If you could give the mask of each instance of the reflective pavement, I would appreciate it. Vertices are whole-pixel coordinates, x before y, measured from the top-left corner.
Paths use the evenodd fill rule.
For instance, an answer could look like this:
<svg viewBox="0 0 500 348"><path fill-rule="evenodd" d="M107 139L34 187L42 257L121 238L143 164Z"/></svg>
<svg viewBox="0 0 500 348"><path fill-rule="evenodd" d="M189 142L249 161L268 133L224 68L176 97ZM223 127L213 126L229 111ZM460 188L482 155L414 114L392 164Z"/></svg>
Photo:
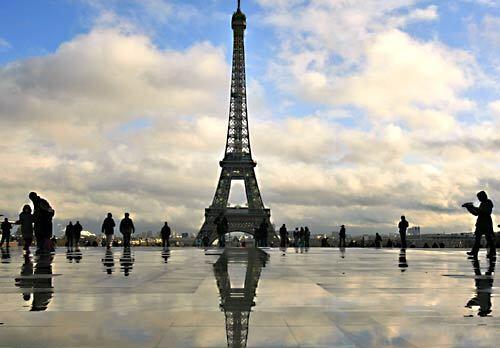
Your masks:
<svg viewBox="0 0 500 348"><path fill-rule="evenodd" d="M206 255L201 249L172 249L166 252L158 248L133 248L127 252L117 248L107 252L102 248L83 248L78 252L67 253L60 248L55 255L24 257L16 247L8 253L3 249L0 270L0 347L228 347L331 347L496 347L500 341L500 325L497 288L494 279L494 264L487 261L484 253L480 253L479 263L467 260L464 250L431 249L427 250L409 249L405 252L395 249L348 249L314 248L302 253L290 248L284 256L278 249L265 250L270 255L254 250L231 249L222 255Z"/></svg>

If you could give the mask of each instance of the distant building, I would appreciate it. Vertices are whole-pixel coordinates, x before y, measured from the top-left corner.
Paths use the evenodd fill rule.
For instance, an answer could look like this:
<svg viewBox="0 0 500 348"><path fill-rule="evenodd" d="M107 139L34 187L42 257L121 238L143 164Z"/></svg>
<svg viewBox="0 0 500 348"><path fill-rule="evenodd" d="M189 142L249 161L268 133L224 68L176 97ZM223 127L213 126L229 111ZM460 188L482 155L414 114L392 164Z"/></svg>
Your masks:
<svg viewBox="0 0 500 348"><path fill-rule="evenodd" d="M419 237L420 235L420 226L414 226L407 229L407 236L410 237Z"/></svg>

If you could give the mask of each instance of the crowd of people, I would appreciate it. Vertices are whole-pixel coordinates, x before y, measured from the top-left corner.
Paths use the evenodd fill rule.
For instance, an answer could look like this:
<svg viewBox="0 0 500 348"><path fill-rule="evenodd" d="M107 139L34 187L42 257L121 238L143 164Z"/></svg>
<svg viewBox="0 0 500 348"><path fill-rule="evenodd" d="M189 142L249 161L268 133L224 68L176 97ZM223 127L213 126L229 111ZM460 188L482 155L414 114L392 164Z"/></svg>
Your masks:
<svg viewBox="0 0 500 348"><path fill-rule="evenodd" d="M13 224L20 226L23 248L26 254L30 254L30 247L35 240L37 254L53 252L55 248L52 229L52 222L55 212L47 200L41 197L35 192L31 192L28 196L32 202L33 210L30 205L24 205L17 221L11 223L6 217L1 224L2 236L0 243L0 247L9 246ZM476 194L480 203L477 207L470 203L462 204L472 215L477 216L474 245L468 255L473 258L477 257L483 235L486 240L489 251L488 256L493 258L496 254L496 245L492 219L493 204L484 190ZM292 247L309 249L310 245L311 233L309 227L297 227L290 235L284 223L279 230L280 248ZM71 220L66 227L65 232L66 244L69 250L78 249L83 227L78 220L74 225ZM270 241L274 236L269 235L270 228L269 219L264 218L253 232L256 247L267 247ZM135 232L135 227L129 213L125 213L119 224L119 230L122 235L124 248L130 248L131 235ZM229 222L227 217L222 213L214 219L214 226L218 240L218 247L225 248L225 236L229 231ZM101 231L105 236L105 245L109 249L113 243L114 231L116 224L111 213L108 213L102 224ZM407 248L407 241L406 236L409 223L403 214L397 226L399 232L402 250ZM168 248L170 244L171 230L166 221L160 232L163 248ZM340 225L338 247L346 247L346 226ZM208 247L211 242L210 235L206 234L202 238L203 246ZM375 239L375 247L380 248L382 244L382 237L376 232ZM321 240L321 246L330 246L327 238ZM393 247L392 242L389 238L386 246Z"/></svg>

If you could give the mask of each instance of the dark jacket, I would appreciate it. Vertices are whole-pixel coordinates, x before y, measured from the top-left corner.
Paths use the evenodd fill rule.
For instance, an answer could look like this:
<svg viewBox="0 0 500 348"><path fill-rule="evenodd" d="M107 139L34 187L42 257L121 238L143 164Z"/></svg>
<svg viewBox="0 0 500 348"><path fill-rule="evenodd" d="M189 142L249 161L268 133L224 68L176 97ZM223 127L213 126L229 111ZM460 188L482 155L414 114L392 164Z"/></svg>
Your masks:
<svg viewBox="0 0 500 348"><path fill-rule="evenodd" d="M73 227L73 232L75 236L79 236L81 233L83 229L82 225L80 223L76 223Z"/></svg>
<svg viewBox="0 0 500 348"><path fill-rule="evenodd" d="M162 237L169 238L171 234L171 230L169 226L167 225L162 227L161 232Z"/></svg>
<svg viewBox="0 0 500 348"><path fill-rule="evenodd" d="M398 225L399 230L400 234L402 232L406 232L407 229L409 225L407 220L401 220Z"/></svg>
<svg viewBox="0 0 500 348"><path fill-rule="evenodd" d="M55 211L45 199L39 197L33 204L34 205L34 209L33 216L35 225L36 224L42 224L47 222L51 222L55 214Z"/></svg>
<svg viewBox="0 0 500 348"><path fill-rule="evenodd" d="M476 223L476 232L488 234L493 233L493 225L491 216L493 208L493 204L491 200L487 199L486 201L481 203L478 207L470 206L466 207L470 213L478 217Z"/></svg>
<svg viewBox="0 0 500 348"><path fill-rule="evenodd" d="M12 229L12 225L11 223L7 221L3 221L1 225L1 230L2 228L3 233L10 233L11 229Z"/></svg>
<svg viewBox="0 0 500 348"><path fill-rule="evenodd" d="M107 235L114 234L114 228L116 225L114 219L110 217L106 217L104 220L102 225L101 232L106 234Z"/></svg>
<svg viewBox="0 0 500 348"><path fill-rule="evenodd" d="M19 216L19 220L18 223L20 224L23 238L33 238L33 215L30 213L21 212Z"/></svg>
<svg viewBox="0 0 500 348"><path fill-rule="evenodd" d="M135 228L133 222L130 218L123 218L120 223L119 229L122 234L125 233L133 233L135 232Z"/></svg>
<svg viewBox="0 0 500 348"><path fill-rule="evenodd" d="M66 226L65 233L66 238L72 238L74 231L74 226L73 224L69 224Z"/></svg>

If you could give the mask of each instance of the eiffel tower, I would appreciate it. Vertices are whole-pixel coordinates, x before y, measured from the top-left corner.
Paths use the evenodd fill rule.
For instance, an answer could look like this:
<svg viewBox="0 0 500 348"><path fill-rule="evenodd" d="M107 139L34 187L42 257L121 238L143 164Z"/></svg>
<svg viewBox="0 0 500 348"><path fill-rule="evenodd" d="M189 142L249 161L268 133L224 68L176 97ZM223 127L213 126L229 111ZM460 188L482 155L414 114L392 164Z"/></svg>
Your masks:
<svg viewBox="0 0 500 348"><path fill-rule="evenodd" d="M205 221L200 230L197 238L201 239L207 235L210 244L218 238L214 221L221 213L227 218L229 225L229 232L244 232L254 235L254 231L265 219L269 226L268 241L276 238L274 229L270 222L270 210L264 207L254 170L256 162L252 159L248 123L245 68L244 43L244 31L246 27L246 17L240 8L240 0L238 0L237 10L233 13L231 25L233 32L233 52L229 118L224 159L219 163L222 169L213 201L209 208L205 209ZM244 208L238 207L228 207L228 202L232 179L244 181L245 190L248 206Z"/></svg>
<svg viewBox="0 0 500 348"><path fill-rule="evenodd" d="M262 268L266 265L269 255L260 249L256 248L226 248L224 252L219 258L213 266L214 273L219 290L220 296L220 308L224 312L225 316L227 343L228 348L242 348L246 347L248 335L249 323L251 309L255 304L254 300ZM238 287L232 284L228 265L246 265L246 272L243 287Z"/></svg>

